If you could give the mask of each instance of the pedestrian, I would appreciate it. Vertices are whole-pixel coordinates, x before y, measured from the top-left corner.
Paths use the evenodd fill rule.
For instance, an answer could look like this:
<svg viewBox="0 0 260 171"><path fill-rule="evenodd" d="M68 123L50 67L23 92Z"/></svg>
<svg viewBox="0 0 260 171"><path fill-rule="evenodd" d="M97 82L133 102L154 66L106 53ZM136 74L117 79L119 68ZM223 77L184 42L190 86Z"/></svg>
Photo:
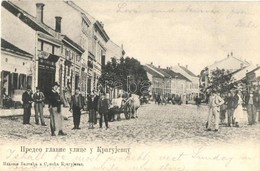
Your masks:
<svg viewBox="0 0 260 171"><path fill-rule="evenodd" d="M23 123L24 125L29 124L30 124L31 110L33 100L32 96L31 87L28 86L26 91L22 94L22 98L24 111L23 116Z"/></svg>
<svg viewBox="0 0 260 171"><path fill-rule="evenodd" d="M39 87L36 87L36 91L33 95L34 106L35 112L35 121L38 126L39 124L39 116L40 114L40 119L42 127L43 126L47 126L45 122L44 121L43 110L45 97L43 93L40 91Z"/></svg>
<svg viewBox="0 0 260 171"><path fill-rule="evenodd" d="M225 99L226 109L228 122L227 126L230 127L234 126L234 119L233 114L234 116L235 102L236 104L235 100L236 100L234 96L231 92L228 92L227 97Z"/></svg>
<svg viewBox="0 0 260 171"><path fill-rule="evenodd" d="M69 111L73 110L72 111L73 115L73 119L74 127L71 129L82 129L78 126L80 125L81 112L83 109L85 104L84 99L84 98L80 93L80 89L78 88L75 89L75 94L71 96L70 107Z"/></svg>
<svg viewBox="0 0 260 171"><path fill-rule="evenodd" d="M253 89L250 89L248 94L246 95L245 99L245 103L247 108L248 118L248 124L251 125L255 124L256 122L256 109L257 101L256 97L257 99L255 92L254 94Z"/></svg>
<svg viewBox="0 0 260 171"><path fill-rule="evenodd" d="M247 122L247 117L244 113L243 108L242 104L243 105L242 95L241 91L237 91L236 94L235 99L237 99L237 106L234 112L234 116L235 126L237 126L237 127L245 125Z"/></svg>
<svg viewBox="0 0 260 171"><path fill-rule="evenodd" d="M102 95L98 102L98 111L100 115L99 124L100 128L102 128L103 116L104 118L106 129L110 128L108 126L108 112L110 104L109 101L109 94L106 94L106 97L105 94L102 94Z"/></svg>
<svg viewBox="0 0 260 171"><path fill-rule="evenodd" d="M219 125L219 113L220 109L219 109L222 104L224 104L224 100L217 94L216 90L212 90L212 93L209 100L209 112L207 122L207 126L206 124L207 131L211 131L212 123L212 119L214 116L214 130L215 132L218 131Z"/></svg>
<svg viewBox="0 0 260 171"><path fill-rule="evenodd" d="M94 129L94 125L97 124L97 119L96 114L98 106L98 101L99 97L97 93L95 93L95 95L93 91L88 97L87 101L89 114L89 129Z"/></svg>
<svg viewBox="0 0 260 171"><path fill-rule="evenodd" d="M57 82L55 82L52 87L52 89L49 93L49 105L50 119L50 123L51 135L54 136L55 136L55 132L56 130L58 131L58 135L65 136L63 135L67 135L67 134L63 132L63 117L61 113L61 107L62 101L61 103L61 98L58 91L59 85Z"/></svg>
<svg viewBox="0 0 260 171"><path fill-rule="evenodd" d="M220 124L222 124L222 125L227 123L225 122L226 118L226 112L227 106L225 103L221 105L220 108ZM223 99L225 99L225 96L223 95L220 97Z"/></svg>
<svg viewBox="0 0 260 171"><path fill-rule="evenodd" d="M258 93L256 96L257 96L256 99L256 108L258 115L258 123L260 123L260 90L259 88Z"/></svg>

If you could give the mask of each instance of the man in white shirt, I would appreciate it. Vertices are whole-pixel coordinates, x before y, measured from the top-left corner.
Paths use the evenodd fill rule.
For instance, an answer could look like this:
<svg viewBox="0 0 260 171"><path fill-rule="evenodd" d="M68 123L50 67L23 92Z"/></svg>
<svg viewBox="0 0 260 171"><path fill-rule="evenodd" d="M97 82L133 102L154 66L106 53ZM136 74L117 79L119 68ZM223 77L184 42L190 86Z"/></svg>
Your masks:
<svg viewBox="0 0 260 171"><path fill-rule="evenodd" d="M212 90L211 97L210 95L208 106L209 104L209 112L207 122L208 123L207 126L207 131L211 131L212 123L212 118L214 115L214 129L213 129L215 132L218 131L219 127L219 123L220 107L223 103L224 105L224 100L217 94L216 90Z"/></svg>

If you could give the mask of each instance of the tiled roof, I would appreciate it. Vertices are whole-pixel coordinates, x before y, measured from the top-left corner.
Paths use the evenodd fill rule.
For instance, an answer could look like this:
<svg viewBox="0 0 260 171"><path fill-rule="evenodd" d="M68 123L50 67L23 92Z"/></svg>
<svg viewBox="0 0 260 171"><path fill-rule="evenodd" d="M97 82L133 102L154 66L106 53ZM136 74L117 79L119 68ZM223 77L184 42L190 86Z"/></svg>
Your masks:
<svg viewBox="0 0 260 171"><path fill-rule="evenodd" d="M1 39L1 50L3 50L14 53L20 55L26 56L29 57L33 57L33 55L19 48L11 43L7 41L2 38Z"/></svg>
<svg viewBox="0 0 260 171"><path fill-rule="evenodd" d="M11 2L9 1L3 1L1 5L9 11L14 15L17 16L19 15L19 19L21 20L30 27L34 30L36 31L40 31L46 34L52 35L52 37L55 33L55 31L50 27L43 23L41 23L37 22L35 17L32 16L28 13Z"/></svg>
<svg viewBox="0 0 260 171"><path fill-rule="evenodd" d="M182 75L183 74L177 73L175 72L170 69L163 69L163 71L169 74L169 76L170 74L172 78L181 79L191 82L189 79Z"/></svg>
<svg viewBox="0 0 260 171"><path fill-rule="evenodd" d="M164 77L169 78L172 76L167 73L163 71L163 69L155 67L154 65L148 64L147 65L155 70L163 75L164 75Z"/></svg>
<svg viewBox="0 0 260 171"><path fill-rule="evenodd" d="M145 65L143 65L144 70L150 74L154 77L163 78L163 76L159 74L152 69L148 67Z"/></svg>
<svg viewBox="0 0 260 171"><path fill-rule="evenodd" d="M196 77L197 77L197 76L185 67L181 66L179 67L185 71L185 72L191 76Z"/></svg>

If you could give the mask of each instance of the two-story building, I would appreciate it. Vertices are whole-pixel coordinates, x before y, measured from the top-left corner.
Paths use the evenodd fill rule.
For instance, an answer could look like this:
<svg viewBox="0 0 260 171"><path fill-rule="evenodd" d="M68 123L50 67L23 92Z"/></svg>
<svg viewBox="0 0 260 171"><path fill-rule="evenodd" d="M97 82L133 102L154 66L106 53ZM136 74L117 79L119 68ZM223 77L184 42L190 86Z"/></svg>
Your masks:
<svg viewBox="0 0 260 171"><path fill-rule="evenodd" d="M186 67L182 66L179 64L175 66L170 69L173 70L173 71L179 73L185 77L192 82L187 82L186 87L187 87L186 92L186 101L193 101L196 96L199 96L200 89L199 88L199 77L194 74L194 73L189 70L187 64Z"/></svg>
<svg viewBox="0 0 260 171"><path fill-rule="evenodd" d="M61 87L61 93L63 93L63 88L70 86L73 94L75 87L80 85L81 72L82 68L81 63L81 57L84 52L84 49L66 35L61 34L61 16L53 16L54 20L55 30L44 23L44 8L45 4L39 3L33 4L36 12L35 17L30 14L26 11L10 1L2 1L2 18L5 22L4 23L2 35L8 41L16 43L16 45L24 49L33 55L32 62L32 81L31 86L34 91L37 85L47 96L47 92L51 90L51 86L55 81L60 83Z"/></svg>

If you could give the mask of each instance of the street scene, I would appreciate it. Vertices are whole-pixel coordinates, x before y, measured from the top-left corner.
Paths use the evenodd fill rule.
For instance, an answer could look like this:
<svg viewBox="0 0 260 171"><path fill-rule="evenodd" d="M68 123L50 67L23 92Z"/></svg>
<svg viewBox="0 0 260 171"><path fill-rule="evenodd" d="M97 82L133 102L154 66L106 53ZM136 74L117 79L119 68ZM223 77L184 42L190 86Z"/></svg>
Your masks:
<svg viewBox="0 0 260 171"><path fill-rule="evenodd" d="M20 0L6 0L1 2L1 30L0 123L0 152L6 155L0 158L6 170L12 170L14 166L25 166L24 170L32 168L18 162L20 154L24 154L20 159L24 162L31 157L30 146L40 146L40 151L47 145L64 152L62 158L59 152L47 153L43 161L58 159L62 162L76 162L85 155L78 146L89 146L104 144L104 149L111 145L116 145L115 149L134 155L140 156L128 161L144 161L148 155L152 160L134 165L135 170L208 170L213 163L218 166L214 170L231 170L234 166L242 170L258 170L255 165L260 158L257 152L260 142L260 93L259 38L260 32L259 3L225 2L215 2L205 3L201 2L147 1L94 1L82 0L70 1L38 0L34 1ZM98 164L100 168L93 164L90 168L96 170L114 170L118 159L103 154L104 164ZM173 163L156 164L157 158L151 158L152 154L165 162L187 159L172 168ZM40 165L51 169L50 164L33 161L32 166L41 169ZM72 155L65 155L66 147L74 146L76 152ZM74 164L52 163L56 169ZM174 150L178 151L179 157L166 156ZM85 162L77 163L83 170L89 166ZM144 149L153 151L146 155ZM185 152L186 146L191 151Z"/></svg>
<svg viewBox="0 0 260 171"><path fill-rule="evenodd" d="M233 144L246 141L257 144L260 142L259 133L259 125L247 126L237 128L235 127L231 128L224 125L220 126L220 130L218 133L205 131L205 125L207 118L208 111L207 106L203 105L198 109L196 105L187 105L183 106L175 105L167 105L159 106L152 103L143 105L138 111L138 119L125 120L123 114L121 121L109 122L109 130L100 129L98 125L95 125L95 129L88 129L88 116L85 114L82 115L80 126L82 130L70 130L73 126L71 114L67 113L68 119L64 121L65 132L69 135L62 137L51 138L48 127L41 127L33 123L30 125L22 126L22 117L1 118L1 123L3 123L0 129L1 142L11 141L27 143L32 142L56 143L62 141L71 144L78 144L96 142L98 143L103 142L110 144L123 143L128 144L137 143L144 144L159 143L178 144L189 145L196 144L201 145L224 144ZM15 128L17 129L4 129L7 127ZM46 122L49 123L49 119L46 118Z"/></svg>

